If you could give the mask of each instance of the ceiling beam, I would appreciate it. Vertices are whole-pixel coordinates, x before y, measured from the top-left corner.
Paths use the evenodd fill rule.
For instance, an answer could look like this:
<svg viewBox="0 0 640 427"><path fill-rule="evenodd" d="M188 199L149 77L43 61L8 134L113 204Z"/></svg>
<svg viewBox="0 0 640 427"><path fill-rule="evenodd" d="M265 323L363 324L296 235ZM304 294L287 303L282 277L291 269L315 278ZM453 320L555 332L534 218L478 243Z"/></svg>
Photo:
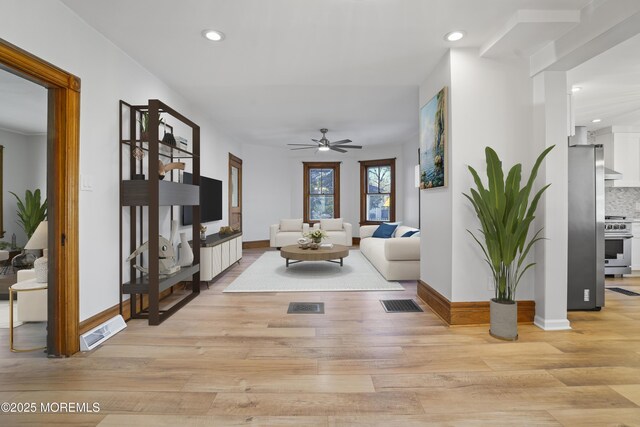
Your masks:
<svg viewBox="0 0 640 427"><path fill-rule="evenodd" d="M600 0L592 3L581 10L580 24L556 40L548 44L530 57L530 75L534 76L544 71L567 71L620 43L640 33L640 2L636 0Z"/></svg>

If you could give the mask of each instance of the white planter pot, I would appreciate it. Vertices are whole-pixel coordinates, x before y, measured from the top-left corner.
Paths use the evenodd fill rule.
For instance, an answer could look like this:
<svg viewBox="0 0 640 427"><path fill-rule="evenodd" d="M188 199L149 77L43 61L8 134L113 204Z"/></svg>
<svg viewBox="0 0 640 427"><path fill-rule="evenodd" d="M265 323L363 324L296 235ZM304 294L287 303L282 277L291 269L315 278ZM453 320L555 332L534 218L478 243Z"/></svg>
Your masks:
<svg viewBox="0 0 640 427"><path fill-rule="evenodd" d="M504 340L513 341L518 340L517 321L517 302L507 303L498 302L493 299L490 302L490 335L496 338Z"/></svg>

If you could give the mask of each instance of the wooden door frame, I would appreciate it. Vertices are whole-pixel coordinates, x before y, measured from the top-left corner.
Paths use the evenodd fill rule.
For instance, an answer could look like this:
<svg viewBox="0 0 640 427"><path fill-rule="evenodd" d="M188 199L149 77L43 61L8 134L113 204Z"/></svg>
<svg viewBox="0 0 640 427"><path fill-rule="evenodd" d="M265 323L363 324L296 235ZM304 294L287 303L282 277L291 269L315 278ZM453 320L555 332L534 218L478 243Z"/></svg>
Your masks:
<svg viewBox="0 0 640 427"><path fill-rule="evenodd" d="M231 226L232 204L232 176L231 171L232 166L238 168L238 181L239 185L238 192L238 206L240 210L240 231L242 231L242 222L243 224L242 215L242 185L242 162L243 160L229 152L228 169L228 220L229 226Z"/></svg>
<svg viewBox="0 0 640 427"><path fill-rule="evenodd" d="M47 351L50 356L69 356L79 351L79 251L78 226L79 158L80 92L80 79L25 51L0 38L0 68L38 84L48 89L47 172L47 189L49 230L48 317Z"/></svg>

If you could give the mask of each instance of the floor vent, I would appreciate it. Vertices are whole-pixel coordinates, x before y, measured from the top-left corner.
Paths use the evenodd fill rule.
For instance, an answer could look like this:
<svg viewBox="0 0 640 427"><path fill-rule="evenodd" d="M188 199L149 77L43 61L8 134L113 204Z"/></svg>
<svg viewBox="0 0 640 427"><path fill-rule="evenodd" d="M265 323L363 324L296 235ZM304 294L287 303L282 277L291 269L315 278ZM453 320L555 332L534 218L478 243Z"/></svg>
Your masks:
<svg viewBox="0 0 640 427"><path fill-rule="evenodd" d="M609 290L623 294L629 296L640 296L640 293L635 292L627 290L622 288L616 287L608 287L605 289Z"/></svg>
<svg viewBox="0 0 640 427"><path fill-rule="evenodd" d="M387 313L394 313L417 312L424 312L411 298L406 300L380 300L384 308Z"/></svg>
<svg viewBox="0 0 640 427"><path fill-rule="evenodd" d="M287 313L290 314L324 314L324 303L319 302L290 302Z"/></svg>

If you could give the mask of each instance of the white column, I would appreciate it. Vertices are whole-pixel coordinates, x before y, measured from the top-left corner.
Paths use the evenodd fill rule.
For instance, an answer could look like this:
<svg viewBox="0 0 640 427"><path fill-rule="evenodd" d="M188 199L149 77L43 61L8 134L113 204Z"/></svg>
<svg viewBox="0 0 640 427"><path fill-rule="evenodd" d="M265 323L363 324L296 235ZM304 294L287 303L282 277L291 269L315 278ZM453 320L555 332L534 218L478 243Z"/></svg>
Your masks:
<svg viewBox="0 0 640 427"><path fill-rule="evenodd" d="M552 184L546 192L537 210L536 229L544 226L544 235L547 239L536 244L535 289L536 313L534 323L543 330L558 330L571 329L567 318L568 230L568 183L567 94L566 71L547 71L534 76L533 94L534 108L534 143L536 156L547 147L555 145L538 175L537 188L547 183Z"/></svg>

